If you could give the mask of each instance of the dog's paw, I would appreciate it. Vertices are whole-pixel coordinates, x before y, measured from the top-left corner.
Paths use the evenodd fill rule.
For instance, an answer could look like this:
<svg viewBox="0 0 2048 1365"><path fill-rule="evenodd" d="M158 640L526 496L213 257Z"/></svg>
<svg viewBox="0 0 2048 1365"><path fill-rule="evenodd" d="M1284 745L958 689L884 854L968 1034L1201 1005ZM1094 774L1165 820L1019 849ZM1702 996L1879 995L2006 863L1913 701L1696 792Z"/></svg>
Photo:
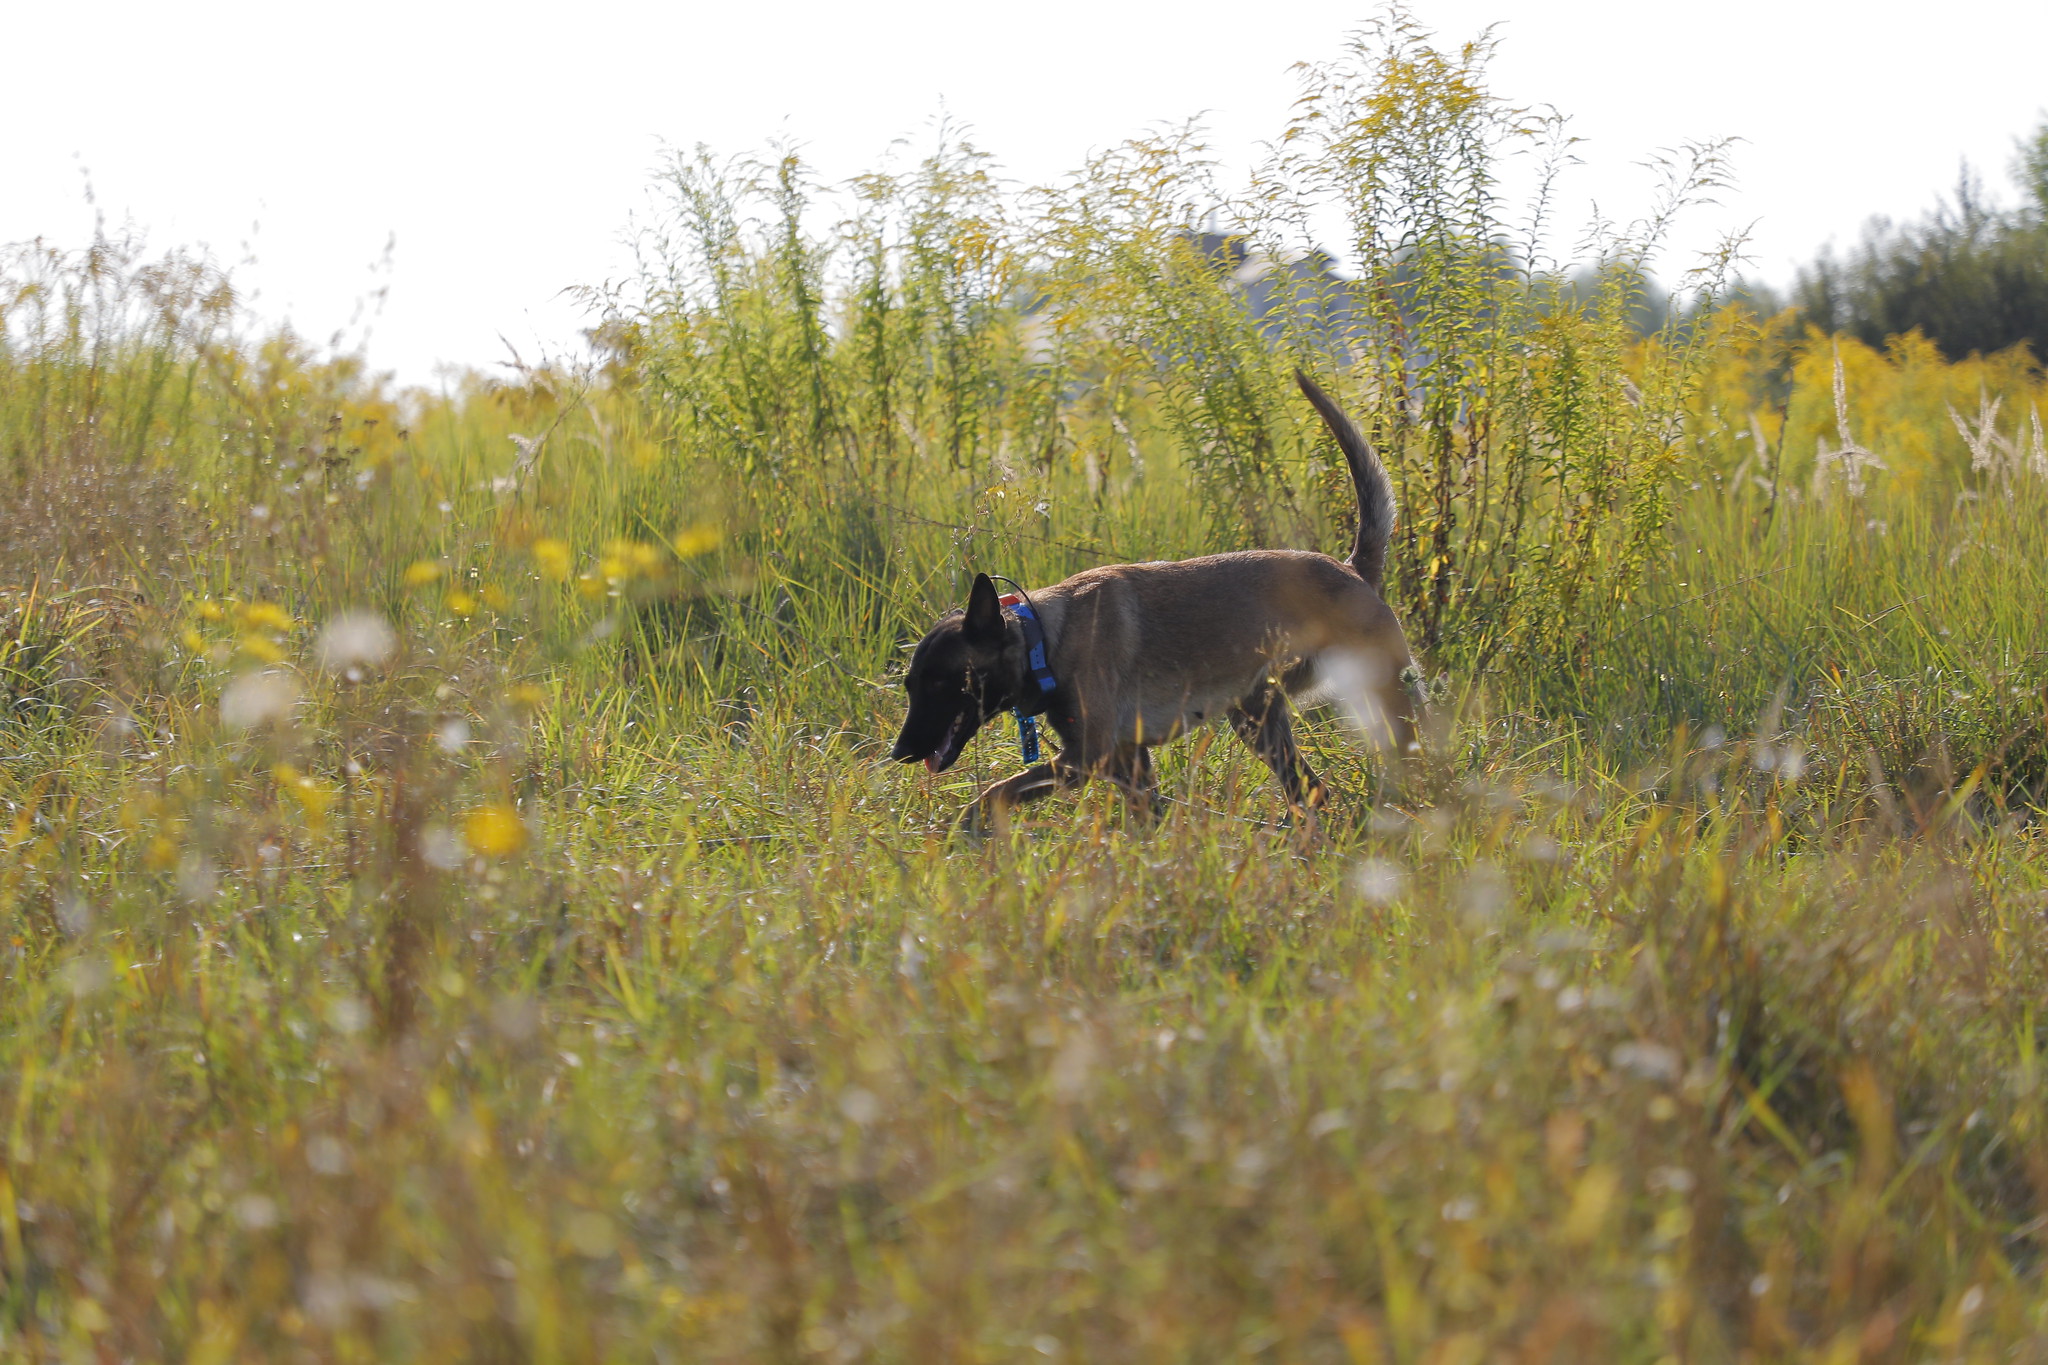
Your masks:
<svg viewBox="0 0 2048 1365"><path fill-rule="evenodd" d="M954 837L976 843L984 842L995 829L997 821L982 801L977 800L963 809L953 822L950 832Z"/></svg>
<svg viewBox="0 0 2048 1365"><path fill-rule="evenodd" d="M1305 807L1295 807L1290 809L1266 827L1302 841L1313 841L1321 835L1321 821L1318 811Z"/></svg>

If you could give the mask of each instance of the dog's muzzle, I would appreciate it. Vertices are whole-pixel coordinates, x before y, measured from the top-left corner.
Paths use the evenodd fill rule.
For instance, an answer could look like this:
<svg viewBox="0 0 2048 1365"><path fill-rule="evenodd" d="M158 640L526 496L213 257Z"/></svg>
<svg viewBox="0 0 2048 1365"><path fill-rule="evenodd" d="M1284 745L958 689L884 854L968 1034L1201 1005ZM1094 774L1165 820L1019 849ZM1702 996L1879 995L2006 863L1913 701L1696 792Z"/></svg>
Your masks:
<svg viewBox="0 0 2048 1365"><path fill-rule="evenodd" d="M928 770L934 773L943 772L955 762L963 748L969 733L969 712L958 712L942 736L937 747L925 760Z"/></svg>
<svg viewBox="0 0 2048 1365"><path fill-rule="evenodd" d="M922 760L929 771L936 773L943 772L956 761L975 728L970 722L971 713L964 710L955 714L935 743L925 752L907 733L898 739L891 753L891 760L906 763Z"/></svg>

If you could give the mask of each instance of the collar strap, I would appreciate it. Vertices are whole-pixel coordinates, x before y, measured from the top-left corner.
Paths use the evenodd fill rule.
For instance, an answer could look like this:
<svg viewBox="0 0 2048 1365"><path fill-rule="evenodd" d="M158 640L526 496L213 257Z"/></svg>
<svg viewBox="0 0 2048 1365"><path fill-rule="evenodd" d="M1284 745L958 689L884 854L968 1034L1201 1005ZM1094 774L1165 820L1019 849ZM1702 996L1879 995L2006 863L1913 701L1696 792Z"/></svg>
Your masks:
<svg viewBox="0 0 2048 1365"><path fill-rule="evenodd" d="M1049 665L1046 642L1042 623L1030 602L1020 593L1010 593L1000 597L1000 604L1015 615L1022 629L1027 652L1027 663L1031 679L1036 685L1041 704L1032 709L1034 714L1044 709L1043 698L1058 688L1057 680ZM1028 708L1019 706L1020 714Z"/></svg>

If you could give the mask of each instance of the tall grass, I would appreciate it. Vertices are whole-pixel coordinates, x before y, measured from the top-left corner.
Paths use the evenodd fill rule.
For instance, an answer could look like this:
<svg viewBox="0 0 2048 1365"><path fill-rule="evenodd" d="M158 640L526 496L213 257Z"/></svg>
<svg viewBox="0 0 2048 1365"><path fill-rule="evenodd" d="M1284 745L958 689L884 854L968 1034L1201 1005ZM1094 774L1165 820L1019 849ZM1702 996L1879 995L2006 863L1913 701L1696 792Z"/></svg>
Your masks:
<svg viewBox="0 0 2048 1365"><path fill-rule="evenodd" d="M1822 337L1774 353L1730 319L1636 343L1627 315L1656 226L1618 235L1590 306L1503 237L1486 158L1536 129L1485 95L1482 48L1446 52L1397 16L1330 70L1252 195L1220 198L1191 139L1129 144L1042 194L1004 193L992 163L962 143L834 194L795 160L678 159L638 293L611 301L605 364L395 396L353 364L256 331L204 266L116 247L14 260L0 390L10 508L0 611L0 1353L24 1359L1317 1360L2015 1360L2039 1341L2044 1137L2037 984L2043 957L2040 479L2023 456L2033 370L1860 352ZM881 764L901 649L980 567L1038 583L1090 564L1257 543L1340 544L1345 486L1281 381L1296 362L1340 381L1400 475L1408 524L1393 591L1444 680L1430 764L1396 791L1319 715L1305 739L1345 796L1314 838L1289 830L1255 760L1215 734L1161 752L1168 818L1134 825L1109 794L1045 804L987 846L950 843L949 817L1008 758L998 732L942 777ZM1343 204L1354 277L1299 269L1309 206L1326 191ZM2019 460L1973 469L1986 405ZM1881 460L1853 493L1833 452L1853 443ZM1681 164L1671 203L1700 187L1712 159ZM1920 461L1901 432L1961 440ZM105 512L145 498L153 531Z"/></svg>

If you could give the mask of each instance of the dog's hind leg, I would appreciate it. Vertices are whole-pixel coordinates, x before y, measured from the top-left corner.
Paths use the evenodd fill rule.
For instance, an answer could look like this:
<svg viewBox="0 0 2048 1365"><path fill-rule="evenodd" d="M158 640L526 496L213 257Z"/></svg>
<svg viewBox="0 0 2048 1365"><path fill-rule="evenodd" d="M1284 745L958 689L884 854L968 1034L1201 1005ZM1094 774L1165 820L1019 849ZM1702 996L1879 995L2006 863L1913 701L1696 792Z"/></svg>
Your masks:
<svg viewBox="0 0 2048 1365"><path fill-rule="evenodd" d="M1238 702L1229 712L1229 720L1236 733L1271 769L1280 783L1289 811L1313 819L1315 813L1328 803L1328 789L1302 756L1293 733L1290 706L1279 688L1268 682Z"/></svg>

